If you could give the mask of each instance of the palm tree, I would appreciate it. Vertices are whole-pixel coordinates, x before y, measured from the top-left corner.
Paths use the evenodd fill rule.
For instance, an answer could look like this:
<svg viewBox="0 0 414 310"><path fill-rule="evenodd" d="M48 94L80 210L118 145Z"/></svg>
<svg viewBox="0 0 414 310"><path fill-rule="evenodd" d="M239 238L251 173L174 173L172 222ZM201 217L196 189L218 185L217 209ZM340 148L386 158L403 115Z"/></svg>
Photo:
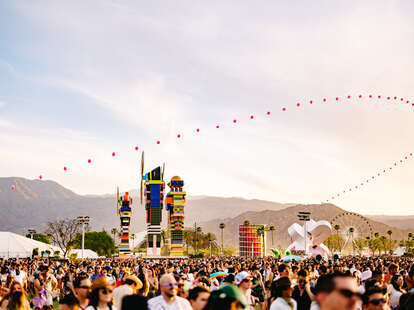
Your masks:
<svg viewBox="0 0 414 310"><path fill-rule="evenodd" d="M274 243L274 240L273 235L275 230L275 226L271 225L269 228L269 230L271 233L272 247Z"/></svg>
<svg viewBox="0 0 414 310"><path fill-rule="evenodd" d="M391 237L393 232L391 231L393 230L388 230L387 233L389 236L389 250L391 255L392 247L392 241Z"/></svg>
<svg viewBox="0 0 414 310"><path fill-rule="evenodd" d="M206 234L206 237L208 241L209 245L209 255L211 258L212 252L211 243L215 238L215 236L211 233L210 232Z"/></svg>
<svg viewBox="0 0 414 310"><path fill-rule="evenodd" d="M132 247L135 248L135 246L134 241L136 236L134 235L136 234L131 234L130 237L132 241Z"/></svg>
<svg viewBox="0 0 414 310"><path fill-rule="evenodd" d="M340 225L339 224L335 224L337 225L334 225L334 229L336 232L336 234L338 234L340 229Z"/></svg>
<svg viewBox="0 0 414 310"><path fill-rule="evenodd" d="M409 240L413 238L413 233L409 232L411 233L408 233L408 238Z"/></svg>
<svg viewBox="0 0 414 310"><path fill-rule="evenodd" d="M374 234L375 238L378 238L379 237L379 233L377 232Z"/></svg>
<svg viewBox="0 0 414 310"><path fill-rule="evenodd" d="M116 228L112 228L111 231L112 236L113 234L114 244L116 240L115 241L115 237L118 231Z"/></svg>
<svg viewBox="0 0 414 310"><path fill-rule="evenodd" d="M334 227L334 231L335 229L337 237L336 239L337 243L336 248L339 249L340 253L341 251L341 249L339 245L339 237L338 239L339 234L340 226L339 224L335 224Z"/></svg>
<svg viewBox="0 0 414 310"><path fill-rule="evenodd" d="M249 226L250 224L251 223L247 220L245 220L243 224L245 226Z"/></svg>
<svg viewBox="0 0 414 310"><path fill-rule="evenodd" d="M223 232L226 226L224 223L220 223L219 226L219 227L221 230L221 251L222 253L221 252L222 256L224 252L223 237Z"/></svg>

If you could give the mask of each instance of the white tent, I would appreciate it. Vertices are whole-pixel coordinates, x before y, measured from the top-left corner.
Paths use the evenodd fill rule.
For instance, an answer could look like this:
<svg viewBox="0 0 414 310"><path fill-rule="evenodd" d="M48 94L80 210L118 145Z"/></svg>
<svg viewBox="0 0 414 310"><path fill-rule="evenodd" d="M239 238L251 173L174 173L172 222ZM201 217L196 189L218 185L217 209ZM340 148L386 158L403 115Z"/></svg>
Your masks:
<svg viewBox="0 0 414 310"><path fill-rule="evenodd" d="M97 253L92 250L88 249L84 249L84 258L97 258L100 256ZM75 254L77 255L77 258L82 258L82 249L74 249L70 250L70 255Z"/></svg>
<svg viewBox="0 0 414 310"><path fill-rule="evenodd" d="M0 257L5 259L12 258L24 258L32 256L33 249L38 248L39 254L40 255L42 251L50 251L51 255L56 251L60 251L61 255L62 253L61 249L55 246L51 245L35 240L10 232L0 232Z"/></svg>

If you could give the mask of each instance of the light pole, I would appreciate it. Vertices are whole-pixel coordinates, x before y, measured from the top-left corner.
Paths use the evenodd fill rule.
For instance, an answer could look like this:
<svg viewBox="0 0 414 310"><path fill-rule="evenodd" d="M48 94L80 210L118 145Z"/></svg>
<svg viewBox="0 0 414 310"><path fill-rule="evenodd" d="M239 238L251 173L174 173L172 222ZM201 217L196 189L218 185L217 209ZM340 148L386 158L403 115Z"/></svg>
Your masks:
<svg viewBox="0 0 414 310"><path fill-rule="evenodd" d="M299 221L304 222L304 231L305 253L305 257L308 253L307 242L307 222L310 221L310 216L311 212L308 212L302 211L298 213L298 217Z"/></svg>
<svg viewBox="0 0 414 310"><path fill-rule="evenodd" d="M33 236L36 232L36 230L32 229L28 229L29 235L30 233L30 238L33 239Z"/></svg>
<svg viewBox="0 0 414 310"><path fill-rule="evenodd" d="M82 226L82 259L84 259L84 240L85 228L85 224L88 225L89 225L90 217L88 216L78 216L77 218L78 224L81 224Z"/></svg>

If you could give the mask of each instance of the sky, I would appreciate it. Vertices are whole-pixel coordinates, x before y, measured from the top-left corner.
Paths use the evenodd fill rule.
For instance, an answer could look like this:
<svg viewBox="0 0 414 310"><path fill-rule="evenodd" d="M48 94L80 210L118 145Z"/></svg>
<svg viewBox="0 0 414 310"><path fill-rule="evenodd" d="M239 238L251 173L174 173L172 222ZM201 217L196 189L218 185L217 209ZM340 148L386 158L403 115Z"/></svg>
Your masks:
<svg viewBox="0 0 414 310"><path fill-rule="evenodd" d="M0 177L12 176L55 181L79 194L96 194L113 193L119 184L121 190L138 189L141 150L145 150L145 172L165 163L165 179L179 174L185 181L185 189L189 195L210 195L309 204L328 200L344 209L364 214L414 214L414 195L413 191L414 157L406 156L413 151L414 106L392 102L394 96L414 101L414 3L407 1L264 1L259 5L250 1L65 1L0 1ZM355 189L364 180L392 166L392 170Z"/></svg>

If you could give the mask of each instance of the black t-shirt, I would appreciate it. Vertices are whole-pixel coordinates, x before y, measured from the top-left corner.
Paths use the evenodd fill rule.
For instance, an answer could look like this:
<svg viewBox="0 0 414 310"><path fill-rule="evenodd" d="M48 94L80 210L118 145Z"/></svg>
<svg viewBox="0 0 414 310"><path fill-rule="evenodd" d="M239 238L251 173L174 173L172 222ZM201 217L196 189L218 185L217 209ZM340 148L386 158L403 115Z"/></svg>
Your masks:
<svg viewBox="0 0 414 310"><path fill-rule="evenodd" d="M296 300L297 304L297 310L309 310L312 302L306 290L306 288L304 291L302 295L300 295L300 291L298 285L296 285L292 294L292 298Z"/></svg>

